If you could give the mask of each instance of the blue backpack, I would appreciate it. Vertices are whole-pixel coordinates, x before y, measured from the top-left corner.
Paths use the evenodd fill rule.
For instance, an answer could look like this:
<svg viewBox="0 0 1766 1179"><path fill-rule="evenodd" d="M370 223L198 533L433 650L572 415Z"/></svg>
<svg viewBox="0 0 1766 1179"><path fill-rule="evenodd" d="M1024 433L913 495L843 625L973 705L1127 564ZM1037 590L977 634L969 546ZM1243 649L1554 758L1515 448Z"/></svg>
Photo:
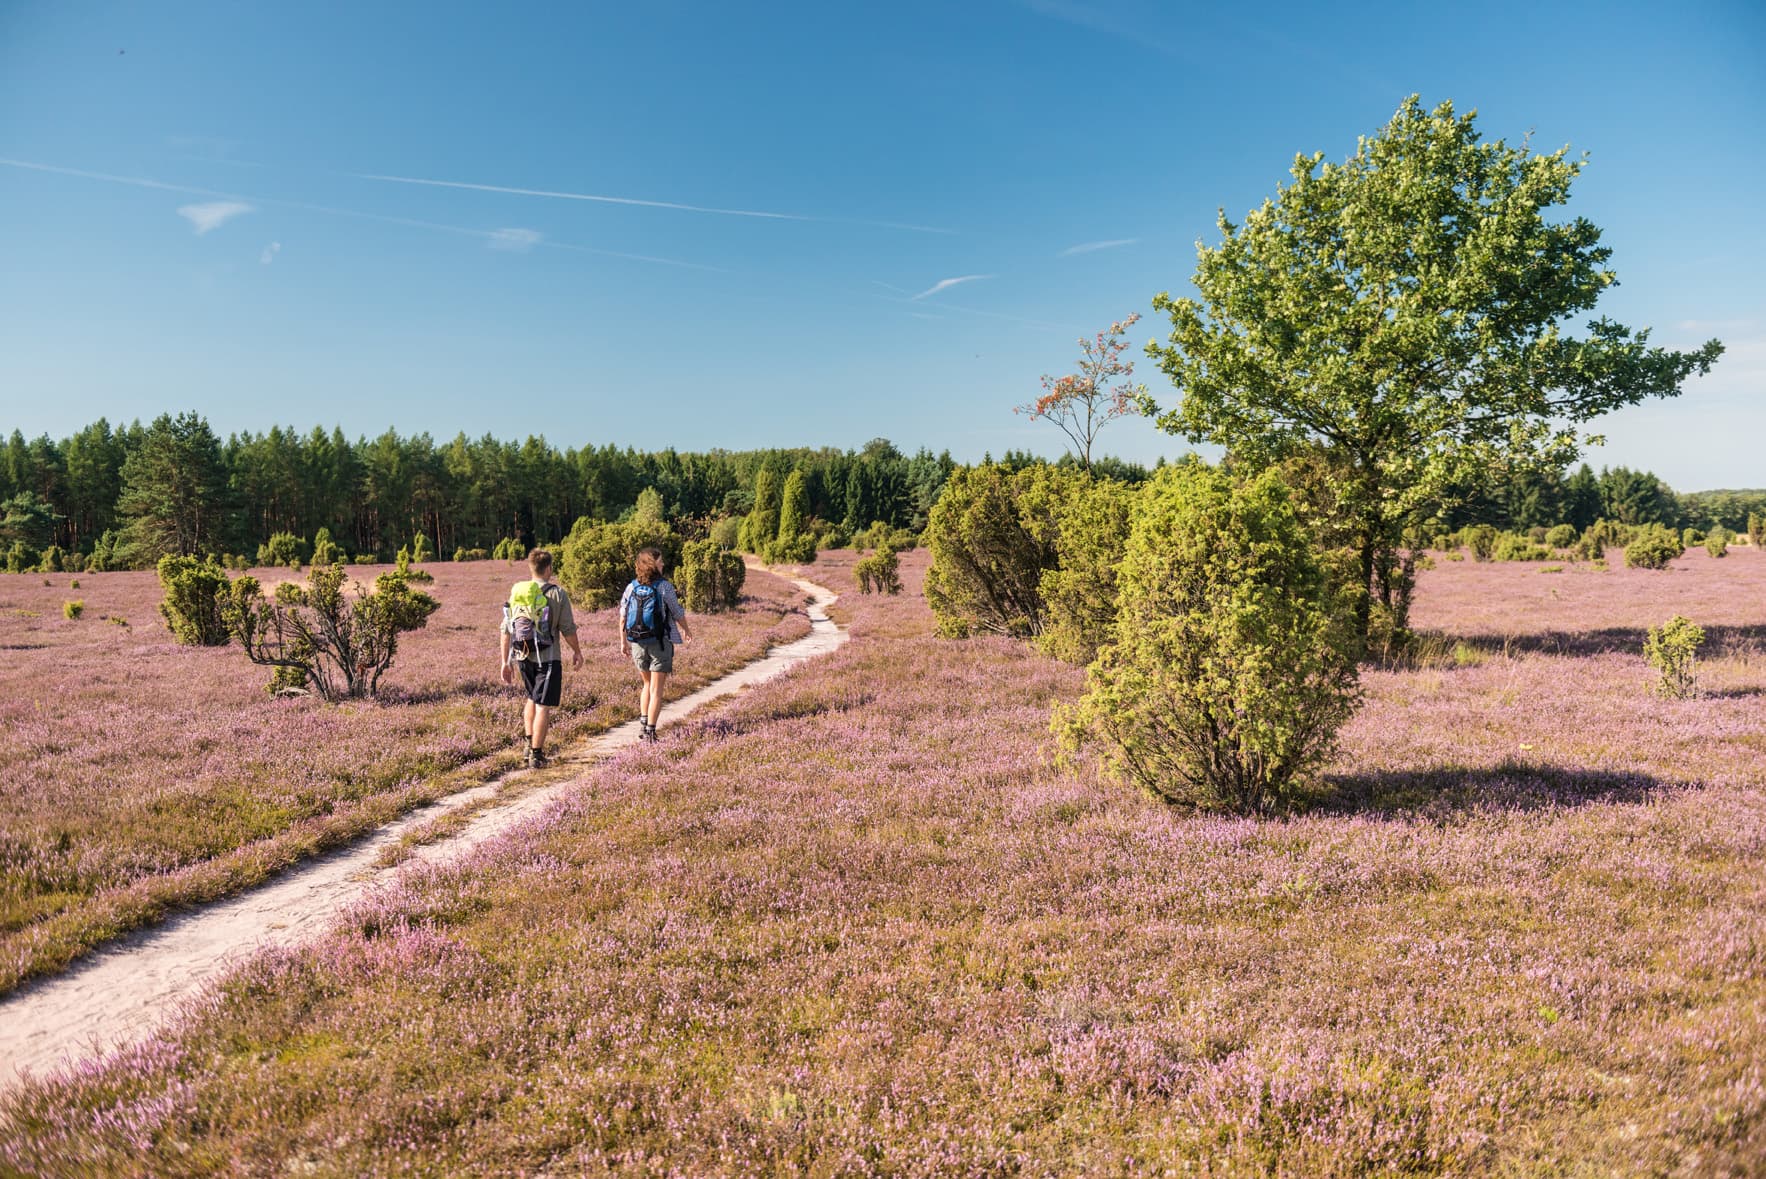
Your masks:
<svg viewBox="0 0 1766 1179"><path fill-rule="evenodd" d="M669 629L669 612L659 590L665 582L659 579L648 585L635 580L631 583L624 618L624 634L627 641L634 642L666 640Z"/></svg>

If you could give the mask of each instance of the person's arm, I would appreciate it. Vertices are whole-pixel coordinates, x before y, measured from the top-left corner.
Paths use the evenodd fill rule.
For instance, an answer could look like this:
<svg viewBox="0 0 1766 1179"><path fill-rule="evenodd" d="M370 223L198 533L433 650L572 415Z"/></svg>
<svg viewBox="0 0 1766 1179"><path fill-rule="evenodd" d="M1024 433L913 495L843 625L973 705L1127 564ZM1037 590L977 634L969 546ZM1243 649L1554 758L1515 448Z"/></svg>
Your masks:
<svg viewBox="0 0 1766 1179"><path fill-rule="evenodd" d="M627 644L624 631L624 619L626 612L627 601L631 592L631 587L629 583L621 596L616 612L615 620L617 631L618 650L622 656L627 652Z"/></svg>
<svg viewBox="0 0 1766 1179"><path fill-rule="evenodd" d="M506 615L505 620L499 631L500 663L500 677L505 684L513 683L514 675L514 668L510 660L511 640Z"/></svg>
<svg viewBox="0 0 1766 1179"><path fill-rule="evenodd" d="M574 620L573 608L566 591L560 589L559 594L561 604L560 615L560 631L572 652L572 669L580 669L584 660L577 636L577 627Z"/></svg>
<svg viewBox="0 0 1766 1179"><path fill-rule="evenodd" d="M679 598L678 591L671 584L671 601L670 606L675 622L681 633L681 642L691 641L692 636L686 621L686 612Z"/></svg>

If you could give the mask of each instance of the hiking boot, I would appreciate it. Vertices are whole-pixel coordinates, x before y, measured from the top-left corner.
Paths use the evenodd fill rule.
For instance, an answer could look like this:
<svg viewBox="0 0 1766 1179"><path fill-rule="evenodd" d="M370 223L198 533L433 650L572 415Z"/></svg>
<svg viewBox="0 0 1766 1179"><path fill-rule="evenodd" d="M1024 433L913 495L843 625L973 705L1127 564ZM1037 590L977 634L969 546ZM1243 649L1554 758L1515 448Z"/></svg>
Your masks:
<svg viewBox="0 0 1766 1179"><path fill-rule="evenodd" d="M640 741L647 742L654 742L658 739L656 729L646 721L641 721Z"/></svg>
<svg viewBox="0 0 1766 1179"><path fill-rule="evenodd" d="M535 770L545 768L548 764L548 759L545 753L540 749L530 747L527 763L528 768Z"/></svg>

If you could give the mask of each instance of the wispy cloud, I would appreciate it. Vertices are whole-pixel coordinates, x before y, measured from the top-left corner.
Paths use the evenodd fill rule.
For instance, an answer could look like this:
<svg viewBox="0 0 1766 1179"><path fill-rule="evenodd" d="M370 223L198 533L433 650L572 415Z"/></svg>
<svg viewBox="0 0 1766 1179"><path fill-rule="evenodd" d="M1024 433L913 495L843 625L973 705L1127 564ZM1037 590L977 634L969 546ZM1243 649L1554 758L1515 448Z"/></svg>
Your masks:
<svg viewBox="0 0 1766 1179"><path fill-rule="evenodd" d="M289 200L215 191L210 189L169 183L141 177L133 177L0 157L0 166L79 178L153 190L219 198L227 202L241 202L250 207L261 205L296 209L325 215L370 221L488 240L494 237L498 231L455 225ZM688 261L627 252L558 241L547 240L539 243L542 247L689 269L728 273L724 268Z"/></svg>
<svg viewBox="0 0 1766 1179"><path fill-rule="evenodd" d="M1083 243L1071 246L1061 251L1059 256L1070 256L1111 249L1135 244L1139 241L1138 237L1128 239L1112 239Z"/></svg>
<svg viewBox="0 0 1766 1179"><path fill-rule="evenodd" d="M527 253L543 240L543 234L534 230L523 228L502 228L491 232L486 243L490 248L512 252Z"/></svg>
<svg viewBox="0 0 1766 1179"><path fill-rule="evenodd" d="M916 300L923 299L955 286L971 282L994 278L992 274L975 274L942 279L926 290L912 296Z"/></svg>
<svg viewBox="0 0 1766 1179"><path fill-rule="evenodd" d="M272 263L282 247L280 241L272 241L264 247L260 255L260 263L267 266Z"/></svg>
<svg viewBox="0 0 1766 1179"><path fill-rule="evenodd" d="M199 237L219 227L232 218L253 211L254 205L234 199L182 205L177 211L179 215L189 220Z"/></svg>
<svg viewBox="0 0 1766 1179"><path fill-rule="evenodd" d="M824 217L764 210L731 208L591 193L519 187L370 173L345 173L352 178L387 183L434 187L531 197L601 203L689 212L703 214L795 222L811 222L860 225L917 232L947 234L954 231L940 228L896 222Z"/></svg>

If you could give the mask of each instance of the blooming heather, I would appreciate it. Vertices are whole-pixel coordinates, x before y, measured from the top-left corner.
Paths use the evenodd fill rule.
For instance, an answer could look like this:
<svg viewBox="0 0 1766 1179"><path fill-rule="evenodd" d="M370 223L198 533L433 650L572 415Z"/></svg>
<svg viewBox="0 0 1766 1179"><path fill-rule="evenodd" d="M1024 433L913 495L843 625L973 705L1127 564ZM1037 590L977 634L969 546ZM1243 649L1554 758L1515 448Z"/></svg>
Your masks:
<svg viewBox="0 0 1766 1179"><path fill-rule="evenodd" d="M158 617L160 588L154 572L82 574L85 617L75 623L59 617L66 579L0 575L0 992L174 906L223 895L461 785L460 777L486 777L511 765L520 734L518 695L496 678L498 605L520 567L479 562L433 565L441 608L421 631L406 635L380 701L334 705L267 697L265 669L249 664L237 648L181 647ZM671 690L686 691L763 654L768 645L808 633L799 590L780 579L756 573L741 612L703 618L680 660ZM629 718L635 710L636 677L616 643L612 610L600 615L578 612L587 666L567 676L563 711L552 732L560 742ZM369 583L380 569L354 569Z"/></svg>
<svg viewBox="0 0 1766 1179"><path fill-rule="evenodd" d="M940 643L919 593L924 554L904 558L904 596L850 595L835 605L854 642L607 764L548 814L451 866L411 868L310 947L253 959L155 1041L0 1098L0 1171L265 1174L1363 1174L1760 1174L1766 1161L1766 657L1766 556L1743 551L1720 562L1690 553L1664 575L1449 566L1422 575L1417 616L1472 654L1367 675L1367 697L1311 811L1282 821L1186 816L1044 756L1049 707L1079 691L1081 673L1004 637ZM1636 630L1677 611L1711 631L1705 701L1670 702L1650 694ZM837 585L853 564L844 554L815 567Z"/></svg>

